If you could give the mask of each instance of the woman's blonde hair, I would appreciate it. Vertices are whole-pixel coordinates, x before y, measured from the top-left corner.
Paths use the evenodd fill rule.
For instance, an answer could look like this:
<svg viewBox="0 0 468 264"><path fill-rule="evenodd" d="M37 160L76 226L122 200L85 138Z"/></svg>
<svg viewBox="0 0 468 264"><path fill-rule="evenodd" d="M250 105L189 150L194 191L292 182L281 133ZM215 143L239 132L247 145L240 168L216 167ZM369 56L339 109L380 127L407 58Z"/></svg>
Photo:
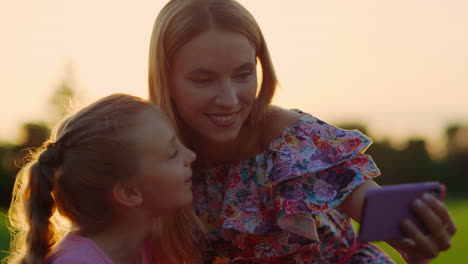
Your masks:
<svg viewBox="0 0 468 264"><path fill-rule="evenodd" d="M173 59L178 50L185 44L199 34L210 29L217 29L242 34L251 42L255 49L256 57L261 66L262 78L259 91L249 117L252 124L256 124L264 117L267 107L271 103L277 84L277 79L265 40L260 28L252 15L240 4L234 0L170 0L163 8L155 20L149 50L149 70L148 74L149 84L149 98L169 116L175 127L180 129L174 109L171 101L169 76Z"/></svg>
<svg viewBox="0 0 468 264"><path fill-rule="evenodd" d="M174 56L181 47L199 34L213 28L244 35L254 46L257 60L261 67L262 79L260 83L260 88L249 117L251 123L256 124L264 117L266 110L272 99L277 85L277 79L265 40L259 26L252 15L241 5L236 0L170 0L159 13L154 23L149 50L149 68L148 75L150 99L168 115L179 135L182 135L174 107L171 102L169 77ZM192 239L183 239L187 236L193 236L190 232L180 233L177 223L191 223L195 229L202 230L201 225L194 211L190 209L181 209L163 218L166 223L173 223L172 229L165 226L165 234L176 233L180 236L179 242L184 243L186 248L197 248L191 244ZM159 251L164 250L164 245L160 246Z"/></svg>
<svg viewBox="0 0 468 264"><path fill-rule="evenodd" d="M11 206L8 215L13 238L7 263L42 263L56 244L70 228L76 227L87 236L100 231L116 217L111 197L111 189L115 183L128 180L138 169L138 153L134 143L129 135L129 130L138 125L136 115L146 109L155 108L153 104L140 98L124 94L115 94L97 101L66 119L54 129L48 141L39 149L30 155L30 161L22 169L16 178ZM167 252L159 252L162 259L174 259L174 250ZM174 241L163 241L174 248L181 247ZM72 226L61 225L64 219ZM177 263L168 261L166 263Z"/></svg>

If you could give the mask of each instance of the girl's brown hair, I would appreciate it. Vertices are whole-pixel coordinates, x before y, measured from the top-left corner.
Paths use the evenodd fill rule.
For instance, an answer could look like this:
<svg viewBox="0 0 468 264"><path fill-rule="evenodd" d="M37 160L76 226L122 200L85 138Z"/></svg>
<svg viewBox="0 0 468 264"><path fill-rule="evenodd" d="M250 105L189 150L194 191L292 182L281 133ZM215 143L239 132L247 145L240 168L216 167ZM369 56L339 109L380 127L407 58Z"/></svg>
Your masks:
<svg viewBox="0 0 468 264"><path fill-rule="evenodd" d="M137 120L136 115L147 109L154 108L154 105L140 98L123 94L115 94L97 101L66 119L53 131L48 141L38 150L30 155L30 162L24 166L16 178L11 206L8 214L13 237L8 263L42 263L54 246L70 228L79 228L80 232L88 236L100 231L115 218L111 196L111 188L115 183L128 180L137 170L138 153L128 131L136 125ZM170 253L160 252L163 259L173 258ZM72 225L67 227L60 224L64 219Z"/></svg>

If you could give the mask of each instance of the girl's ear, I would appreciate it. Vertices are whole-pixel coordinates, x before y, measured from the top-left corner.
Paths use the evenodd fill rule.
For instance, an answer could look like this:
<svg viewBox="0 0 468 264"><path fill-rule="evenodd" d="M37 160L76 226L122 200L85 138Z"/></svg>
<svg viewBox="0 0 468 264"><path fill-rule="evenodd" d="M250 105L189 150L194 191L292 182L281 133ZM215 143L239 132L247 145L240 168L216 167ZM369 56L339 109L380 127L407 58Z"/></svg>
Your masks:
<svg viewBox="0 0 468 264"><path fill-rule="evenodd" d="M118 183L113 186L112 192L114 199L119 203L126 206L131 207L135 207L140 205L143 201L143 196L141 192L135 185L127 183Z"/></svg>

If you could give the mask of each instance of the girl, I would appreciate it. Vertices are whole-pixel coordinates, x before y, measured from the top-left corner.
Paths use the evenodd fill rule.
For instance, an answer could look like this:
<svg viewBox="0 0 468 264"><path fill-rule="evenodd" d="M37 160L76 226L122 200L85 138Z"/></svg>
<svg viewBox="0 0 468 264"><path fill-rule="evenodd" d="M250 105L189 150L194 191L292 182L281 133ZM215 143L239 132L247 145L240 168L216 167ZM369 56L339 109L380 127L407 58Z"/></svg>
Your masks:
<svg viewBox="0 0 468 264"><path fill-rule="evenodd" d="M348 131L337 128L299 110L288 110L270 105L277 83L277 79L262 32L251 14L235 0L170 0L160 12L155 21L149 51L149 96L170 118L184 142L197 153L198 158L194 166L194 206L198 215L210 233L213 247L205 250L205 261L216 259L221 262L252 263L393 263L386 254L370 244L357 242L349 217L359 220L365 190L379 186L371 179L381 174L372 160L364 151L371 143L370 139L358 131ZM430 229L432 235L426 236L409 221L402 226L410 238L392 243L411 263L424 263L450 247L450 238L455 232L455 226L443 204L429 196L426 200L418 200L415 211ZM257 86L257 75L262 77ZM261 74L256 74L259 67Z"/></svg>
<svg viewBox="0 0 468 264"><path fill-rule="evenodd" d="M149 235L156 218L174 209L190 205L192 200L191 185L191 164L195 159L195 155L180 143L167 117L152 104L139 98L123 94L114 94L92 104L63 121L49 139L22 170L16 180L9 216L14 238L8 263L151 263L155 260L159 263L194 263L199 253L196 238L197 234L184 231L185 226L197 227L197 220L193 218L191 223L173 223L179 225L179 233L169 234L176 237L161 236L150 245ZM69 227L60 223L67 219ZM160 239L165 239L163 244Z"/></svg>

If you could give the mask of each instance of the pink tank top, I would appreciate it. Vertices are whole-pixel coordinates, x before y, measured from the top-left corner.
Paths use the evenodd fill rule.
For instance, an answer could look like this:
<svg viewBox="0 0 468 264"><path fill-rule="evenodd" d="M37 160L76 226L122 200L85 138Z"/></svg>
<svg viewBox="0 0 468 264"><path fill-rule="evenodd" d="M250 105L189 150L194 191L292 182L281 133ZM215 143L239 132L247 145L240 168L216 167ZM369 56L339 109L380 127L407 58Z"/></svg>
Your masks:
<svg viewBox="0 0 468 264"><path fill-rule="evenodd" d="M46 263L49 264L89 264L114 264L112 260L98 247L98 245L91 240L85 237L70 233L68 233L59 243L55 248L52 254L47 258ZM141 252L142 260L141 264L151 264L151 256L148 245L144 247Z"/></svg>

